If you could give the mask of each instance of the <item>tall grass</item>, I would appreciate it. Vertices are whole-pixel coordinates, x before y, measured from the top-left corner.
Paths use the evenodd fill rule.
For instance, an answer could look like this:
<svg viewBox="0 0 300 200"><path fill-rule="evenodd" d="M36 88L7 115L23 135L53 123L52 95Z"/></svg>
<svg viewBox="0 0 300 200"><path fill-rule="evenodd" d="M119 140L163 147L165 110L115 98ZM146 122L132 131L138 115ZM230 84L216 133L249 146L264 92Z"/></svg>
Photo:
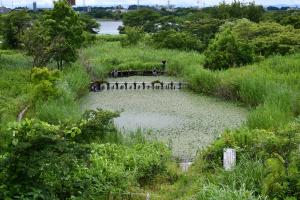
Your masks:
<svg viewBox="0 0 300 200"><path fill-rule="evenodd" d="M300 54L294 54L296 55L284 56L286 57L278 56L268 59L262 62L240 68L231 69L226 71L222 71L214 72L201 69L188 70L186 77L193 77L188 79L192 88L197 91L231 100L237 100L253 108L253 110L249 116L247 124L250 128L262 128L269 129L278 128L291 121L300 113L299 106L300 77L299 64L297 62Z"/></svg>
<svg viewBox="0 0 300 200"><path fill-rule="evenodd" d="M216 185L210 184L203 186L202 190L198 193L197 193L193 199L198 200L259 200L268 199L265 197L256 197L252 192L245 189L244 187L237 190L228 188L226 186L222 187Z"/></svg>
<svg viewBox="0 0 300 200"><path fill-rule="evenodd" d="M88 92L89 85L90 79L87 73L83 67L77 63L74 63L70 68L66 68L63 72L63 76L58 82L56 87L57 87L59 93L59 97L51 98L46 101L40 101L36 103L35 108L35 112L37 117L42 120L55 124L61 122L74 122L80 119L82 110L81 112L80 106L78 101L75 101Z"/></svg>
<svg viewBox="0 0 300 200"><path fill-rule="evenodd" d="M32 97L30 89L31 90L32 86L30 80L30 74L31 68L30 59L20 53L13 51L1 51L0 66L0 125L5 125L8 121L15 120L19 111L29 103Z"/></svg>
<svg viewBox="0 0 300 200"><path fill-rule="evenodd" d="M122 48L119 42L108 42L98 41L95 45L89 48L85 49L83 53L84 57L90 61L90 64L94 72L98 78L106 78L107 74L114 69L152 69L156 67L161 67L161 60L167 60L167 70L170 75L177 75L183 72L186 67L192 65L198 65L200 68L200 63L204 62L203 61L203 56L195 52L185 52L174 50L160 49L156 49L143 45Z"/></svg>

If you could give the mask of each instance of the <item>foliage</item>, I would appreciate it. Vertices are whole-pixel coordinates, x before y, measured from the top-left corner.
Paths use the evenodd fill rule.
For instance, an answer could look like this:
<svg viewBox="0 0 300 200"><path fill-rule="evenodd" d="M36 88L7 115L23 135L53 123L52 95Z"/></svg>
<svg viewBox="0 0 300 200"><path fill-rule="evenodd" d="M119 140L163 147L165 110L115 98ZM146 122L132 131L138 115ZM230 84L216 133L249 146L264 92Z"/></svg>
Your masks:
<svg viewBox="0 0 300 200"><path fill-rule="evenodd" d="M26 30L23 39L24 44L27 55L32 56L33 60L33 66L35 67L39 67L46 66L50 61L51 57L49 54L50 39L43 27L41 23L37 22L31 27L32 28Z"/></svg>
<svg viewBox="0 0 300 200"><path fill-rule="evenodd" d="M52 59L57 62L58 70L62 67L64 62L68 63L76 60L77 56L76 49L81 47L84 41L83 35L83 29L78 14L73 11L71 7L63 0L54 3L54 9L46 13L44 17L43 26L47 27L49 34L49 38L52 42L51 44L49 53L50 53ZM64 12L64 15L60 14Z"/></svg>
<svg viewBox="0 0 300 200"><path fill-rule="evenodd" d="M264 10L262 6L258 6L254 4L256 3L249 3L248 5L240 2L240 1L235 0L232 4L227 4L224 2L217 6L214 15L215 13L216 17L223 19L232 18L246 18L250 20L255 22L259 22L261 19L264 13Z"/></svg>
<svg viewBox="0 0 300 200"><path fill-rule="evenodd" d="M166 48L173 49L192 50L201 51L203 48L203 46L200 40L199 40L193 35L187 32L178 32L174 30L169 30L167 31L162 31L157 33L152 36L152 40L154 44L157 48Z"/></svg>
<svg viewBox="0 0 300 200"><path fill-rule="evenodd" d="M296 52L300 48L299 39L300 31L290 26L284 26L274 23L262 22L258 24L245 20L240 20L233 26L232 31L237 34L237 37L241 40L249 41L248 42L253 45L256 55L261 55L267 57L276 54L284 55Z"/></svg>
<svg viewBox="0 0 300 200"><path fill-rule="evenodd" d="M125 30L126 37L121 41L122 46L124 46L137 45L144 36L144 34L141 28L135 27L126 27Z"/></svg>
<svg viewBox="0 0 300 200"><path fill-rule="evenodd" d="M41 66L45 65L49 62L55 61L59 70L66 64L76 61L78 54L77 50L84 45L88 44L93 41L93 37L90 36L88 32L98 24L89 18L82 16L80 17L69 5L65 0L59 0L61 1L55 2L54 9L48 11L43 14L25 34L24 41L28 55L33 56L33 66ZM64 12L64 16L60 14Z"/></svg>
<svg viewBox="0 0 300 200"><path fill-rule="evenodd" d="M165 146L157 143L132 144L134 146L127 146L120 144L113 144L114 142L103 144L100 142L106 142L100 140L96 143L85 145L75 142L79 137L84 140L85 137L90 138L89 131L91 121L87 122L84 120L75 125L52 125L46 122L26 119L25 121L11 124L9 131L13 133L11 151L7 154L6 158L0 160L0 166L1 170L0 177L0 198L8 198L12 197L26 199L38 198L41 199L57 199L78 198L91 199L107 196L111 192L126 192L129 187L148 184L159 174L166 174L166 163L169 159L170 155ZM103 130L102 127L111 126L111 114L103 111L89 113L104 117L100 124L95 124L92 126L98 130Z"/></svg>
<svg viewBox="0 0 300 200"><path fill-rule="evenodd" d="M300 29L300 23L299 21L300 17L300 13L299 11L295 11L291 10L293 11L277 11L269 12L264 15L264 21L269 21L276 22L282 25L290 25L297 29Z"/></svg>
<svg viewBox="0 0 300 200"><path fill-rule="evenodd" d="M81 128L82 132L80 136L76 138L77 142L88 142L90 143L94 141L94 142L100 139L101 140L106 140L113 139L113 141L119 141L119 135L115 133L117 133L117 131L114 126L112 119L117 117L120 115L117 113L115 113L98 109L97 111L86 111L83 115L83 119Z"/></svg>
<svg viewBox="0 0 300 200"><path fill-rule="evenodd" d="M35 86L34 87L35 95L35 100L43 99L44 100L57 95L57 91L58 92L55 84L59 77L59 71L53 70L55 71L51 71L47 68L33 68L32 70L31 79Z"/></svg>
<svg viewBox="0 0 300 200"><path fill-rule="evenodd" d="M206 57L205 60L204 67L215 70L222 69L227 69L231 67L237 67L253 62L254 59L252 46L248 45L246 41L239 41L236 37L234 33L228 29L225 30L216 35L216 37L211 43L208 48L205 52Z"/></svg>
<svg viewBox="0 0 300 200"><path fill-rule="evenodd" d="M205 67L212 69L225 69L250 63L262 56L267 57L276 54L284 55L293 53L299 50L299 31L291 27L287 27L274 23L270 23L262 22L258 24L245 20L239 20L234 23L228 23L223 26L223 29L210 44L206 52L206 56Z"/></svg>
<svg viewBox="0 0 300 200"><path fill-rule="evenodd" d="M21 44L21 37L28 26L29 28L31 18L27 11L22 10L20 11L13 11L1 17L0 24L0 33L3 37L3 46L7 48L15 49L16 48L20 48Z"/></svg>
<svg viewBox="0 0 300 200"><path fill-rule="evenodd" d="M219 27L224 23L224 20L209 18L200 18L202 19L197 19L186 21L184 21L183 26L183 30L196 35L205 45L205 47L207 47L209 43L210 40L214 38L216 33L219 31Z"/></svg>
<svg viewBox="0 0 300 200"><path fill-rule="evenodd" d="M86 14L81 14L79 15L80 21L84 23L84 30L87 32L91 33L95 33L94 29L96 29L100 28L100 24L94 19L90 16Z"/></svg>
<svg viewBox="0 0 300 200"><path fill-rule="evenodd" d="M256 190L258 194L263 194L272 198L284 199L286 197L294 197L299 198L299 161L299 157L295 155L299 152L298 146L300 143L300 127L298 122L290 124L278 131L252 130L252 131L245 129L232 132L227 132L205 151L200 155L199 160L202 164L200 167L204 170L213 170L219 177L211 177L212 181L216 181L216 184L220 183L220 172L218 172L219 167L221 167L222 153L224 148L233 148L237 150L238 156L244 156L261 161L265 163L263 170L259 172L258 176L253 179L260 182L260 184L252 184L253 188L249 189ZM234 172L240 169L240 165L248 161L242 159L238 161L238 165ZM233 179L234 189L239 189L242 185L238 184L237 180ZM244 174L243 179L248 176L254 172L249 172L249 174ZM231 182L227 179L226 184ZM248 183L247 187L251 186ZM245 170L245 167L241 168Z"/></svg>
<svg viewBox="0 0 300 200"><path fill-rule="evenodd" d="M125 26L136 27L143 27L143 30L146 32L153 32L155 28L155 24L158 19L159 19L160 15L160 14L150 9L139 9L139 10L126 13L123 17L123 21Z"/></svg>

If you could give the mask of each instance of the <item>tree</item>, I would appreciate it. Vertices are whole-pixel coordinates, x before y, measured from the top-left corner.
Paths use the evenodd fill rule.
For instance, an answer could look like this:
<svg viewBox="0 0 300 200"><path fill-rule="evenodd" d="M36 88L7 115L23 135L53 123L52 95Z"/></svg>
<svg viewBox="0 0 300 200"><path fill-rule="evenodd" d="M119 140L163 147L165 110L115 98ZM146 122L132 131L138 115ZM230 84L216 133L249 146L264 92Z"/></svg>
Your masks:
<svg viewBox="0 0 300 200"><path fill-rule="evenodd" d="M25 46L25 50L27 53L27 55L32 56L33 60L33 67L41 67L46 66L49 62L51 58L49 52L49 47L51 43L50 37L47 34L47 33L39 22L36 22L35 25L30 28L30 29L26 30L24 35L23 40Z"/></svg>
<svg viewBox="0 0 300 200"><path fill-rule="evenodd" d="M158 12L148 9L141 9L139 10L126 13L123 17L123 21L125 26L138 27L143 27L144 31L147 32L154 32L155 28L155 24L160 17L160 15Z"/></svg>
<svg viewBox="0 0 300 200"><path fill-rule="evenodd" d="M244 19L245 20L239 20L233 25L232 30L240 40L248 41L254 48L256 54L266 57L276 54L284 55L288 54L293 53L300 49L300 30L296 29L291 26L283 26L277 23L272 22L268 22L254 23L248 20Z"/></svg>
<svg viewBox="0 0 300 200"><path fill-rule="evenodd" d="M215 34L219 31L219 27L223 24L224 24L225 20L222 20L210 18L206 18L202 19L199 19L191 21L186 21L183 26L183 28L184 30L193 34L197 36L207 48L208 45L210 40L215 37Z"/></svg>
<svg viewBox="0 0 300 200"><path fill-rule="evenodd" d="M46 13L43 19L42 23L45 28L50 39L51 43L49 51L49 55L57 64L57 68L61 69L65 63L69 63L75 61L77 57L77 51L84 43L84 30L82 22L80 20L79 16L68 4L65 0L60 0L54 3L54 9Z"/></svg>
<svg viewBox="0 0 300 200"><path fill-rule="evenodd" d="M1 22L1 27L0 31L2 36L3 36L3 46L6 48L10 48L14 49L15 48L19 48L21 44L21 37L27 27L29 27L30 23L30 19L31 19L27 12L23 10L19 11L13 11L6 15L2 17Z"/></svg>
<svg viewBox="0 0 300 200"><path fill-rule="evenodd" d="M250 4L246 7L245 15L246 13L246 18L250 20L251 21L255 22L259 22L261 21L263 16L265 12L263 6L259 6L255 5L255 4L253 1L252 3L248 3Z"/></svg>

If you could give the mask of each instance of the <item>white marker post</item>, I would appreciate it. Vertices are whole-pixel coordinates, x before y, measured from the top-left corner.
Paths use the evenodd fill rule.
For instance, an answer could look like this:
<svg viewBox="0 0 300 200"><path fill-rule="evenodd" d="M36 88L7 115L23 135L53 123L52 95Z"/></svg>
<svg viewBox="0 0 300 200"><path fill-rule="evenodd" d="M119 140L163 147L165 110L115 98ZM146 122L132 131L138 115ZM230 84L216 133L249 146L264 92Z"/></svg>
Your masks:
<svg viewBox="0 0 300 200"><path fill-rule="evenodd" d="M234 168L236 164L236 151L233 149L229 148L225 148L223 152L223 165L225 170L228 171L232 171Z"/></svg>

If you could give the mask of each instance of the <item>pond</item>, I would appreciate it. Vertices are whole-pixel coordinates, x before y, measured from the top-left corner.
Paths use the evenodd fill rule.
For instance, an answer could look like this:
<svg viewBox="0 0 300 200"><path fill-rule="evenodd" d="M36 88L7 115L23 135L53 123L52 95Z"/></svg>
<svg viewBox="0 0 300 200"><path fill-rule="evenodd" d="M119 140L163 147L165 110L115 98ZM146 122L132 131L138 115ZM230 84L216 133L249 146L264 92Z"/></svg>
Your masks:
<svg viewBox="0 0 300 200"><path fill-rule="evenodd" d="M119 33L119 29L118 31L119 26L123 26L123 22L122 21L106 20L97 20L97 21L100 25L100 29L98 29L96 30L98 34L103 34L118 35Z"/></svg>
<svg viewBox="0 0 300 200"><path fill-rule="evenodd" d="M115 119L115 123L118 128L124 132L135 131L139 129L146 130L151 130L151 136L146 136L164 142L172 148L173 155L182 159L192 159L195 157L197 150L204 148L208 145L227 128L230 129L239 127L245 121L248 111L245 109L236 105L213 98L196 94L192 92L184 90L139 90L111 90L95 93L91 93L83 99L82 109L93 109L100 108L113 111L122 111L120 117ZM121 78L111 80L113 81L151 81L155 80L166 81L174 81L174 78L166 77L132 77L128 78Z"/></svg>

